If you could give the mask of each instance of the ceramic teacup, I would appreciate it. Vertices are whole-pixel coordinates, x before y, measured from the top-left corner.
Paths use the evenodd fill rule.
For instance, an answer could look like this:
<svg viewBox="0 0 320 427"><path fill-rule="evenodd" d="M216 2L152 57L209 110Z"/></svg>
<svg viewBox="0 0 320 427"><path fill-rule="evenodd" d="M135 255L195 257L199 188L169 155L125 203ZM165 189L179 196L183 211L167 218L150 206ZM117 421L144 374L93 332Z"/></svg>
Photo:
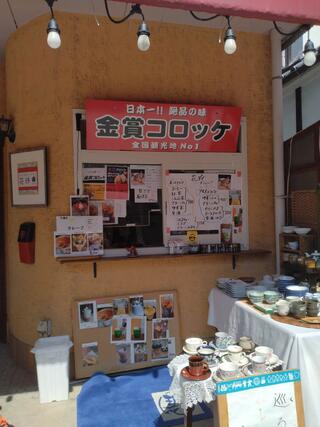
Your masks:
<svg viewBox="0 0 320 427"><path fill-rule="evenodd" d="M192 356L190 357L189 358L189 371L191 375L196 376L200 376L204 373L208 371L208 364L207 364L202 356Z"/></svg>
<svg viewBox="0 0 320 427"><path fill-rule="evenodd" d="M239 345L241 346L244 351L252 351L254 349L255 345L253 341L250 337L244 336L239 338Z"/></svg>
<svg viewBox="0 0 320 427"><path fill-rule="evenodd" d="M212 347L207 345L203 345L197 348L198 355L202 356L208 363L212 363L215 359L215 349Z"/></svg>
<svg viewBox="0 0 320 427"><path fill-rule="evenodd" d="M226 333L224 332L216 332L215 335L215 343L216 347L220 349L224 349L228 347L227 346L233 342L233 338Z"/></svg>
<svg viewBox="0 0 320 427"><path fill-rule="evenodd" d="M220 376L224 379L231 379L237 377L239 374L239 369L238 365L232 362L224 362L219 365L219 370Z"/></svg>
<svg viewBox="0 0 320 427"><path fill-rule="evenodd" d="M265 358L265 361L269 361L273 354L273 349L269 347L265 346L259 346L255 348L255 354L252 356L260 356Z"/></svg>
<svg viewBox="0 0 320 427"><path fill-rule="evenodd" d="M231 362L238 364L240 361L245 355L241 346L235 345L230 345L227 347L228 355L228 356Z"/></svg>
<svg viewBox="0 0 320 427"><path fill-rule="evenodd" d="M200 338L196 337L190 337L185 340L185 346L186 350L192 353L196 353L198 348L199 347L208 343Z"/></svg>
<svg viewBox="0 0 320 427"><path fill-rule="evenodd" d="M266 372L267 368L266 361L266 357L262 355L258 355L256 354L251 357L251 359L252 369L254 373L258 373L257 374Z"/></svg>
<svg viewBox="0 0 320 427"><path fill-rule="evenodd" d="M276 303L277 313L281 316L285 316L289 314L290 308L290 304L288 301L284 300L280 300Z"/></svg>

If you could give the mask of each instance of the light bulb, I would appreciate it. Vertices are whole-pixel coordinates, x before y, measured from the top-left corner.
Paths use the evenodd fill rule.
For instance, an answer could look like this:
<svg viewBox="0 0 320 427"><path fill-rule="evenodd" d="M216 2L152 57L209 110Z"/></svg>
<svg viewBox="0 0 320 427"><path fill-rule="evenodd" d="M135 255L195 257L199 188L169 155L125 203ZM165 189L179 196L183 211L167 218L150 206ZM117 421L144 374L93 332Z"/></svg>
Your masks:
<svg viewBox="0 0 320 427"><path fill-rule="evenodd" d="M236 37L231 27L229 25L228 27L225 34L224 41L224 50L226 54L232 54L236 51L237 47L236 42Z"/></svg>
<svg viewBox="0 0 320 427"><path fill-rule="evenodd" d="M150 41L149 36L145 34L141 34L138 38L137 42L137 46L139 50L143 51L147 51L149 49L150 45Z"/></svg>
<svg viewBox="0 0 320 427"><path fill-rule="evenodd" d="M50 20L48 24L47 31L47 42L50 48L56 49L60 47L61 45L60 29L55 19L54 18L50 19Z"/></svg>
<svg viewBox="0 0 320 427"><path fill-rule="evenodd" d="M149 35L150 37L150 32L146 23L144 22L142 22L139 27L137 34L138 38L137 42L137 46L140 51L147 51L150 47L150 40Z"/></svg>
<svg viewBox="0 0 320 427"><path fill-rule="evenodd" d="M50 31L48 34L47 38L47 42L50 48L56 49L60 47L61 45L61 39L59 33L55 31Z"/></svg>
<svg viewBox="0 0 320 427"><path fill-rule="evenodd" d="M309 39L308 39L304 47L304 52L303 50L304 56L303 61L305 65L309 67L315 64L317 58L316 53L317 52L312 41Z"/></svg>
<svg viewBox="0 0 320 427"><path fill-rule="evenodd" d="M225 41L224 46L224 50L226 54L232 54L236 51L237 47L235 39L229 38Z"/></svg>

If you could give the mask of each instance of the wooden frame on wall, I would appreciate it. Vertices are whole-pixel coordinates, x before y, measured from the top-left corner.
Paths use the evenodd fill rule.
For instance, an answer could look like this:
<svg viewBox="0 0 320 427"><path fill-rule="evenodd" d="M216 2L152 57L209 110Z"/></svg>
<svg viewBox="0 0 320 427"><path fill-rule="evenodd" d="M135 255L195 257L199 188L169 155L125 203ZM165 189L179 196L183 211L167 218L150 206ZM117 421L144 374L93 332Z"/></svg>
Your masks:
<svg viewBox="0 0 320 427"><path fill-rule="evenodd" d="M40 147L31 149L21 150L9 154L10 162L11 201L13 207L24 206L47 206L48 202L47 191L47 151L46 147Z"/></svg>

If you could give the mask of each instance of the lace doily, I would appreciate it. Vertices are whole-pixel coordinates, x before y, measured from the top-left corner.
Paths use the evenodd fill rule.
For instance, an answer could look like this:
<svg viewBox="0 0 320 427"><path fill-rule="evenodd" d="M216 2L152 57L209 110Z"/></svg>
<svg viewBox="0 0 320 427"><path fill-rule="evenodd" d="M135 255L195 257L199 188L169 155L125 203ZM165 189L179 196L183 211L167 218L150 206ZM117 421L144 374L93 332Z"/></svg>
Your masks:
<svg viewBox="0 0 320 427"><path fill-rule="evenodd" d="M215 384L210 376L207 380L197 381L187 380L181 376L181 370L186 366L188 366L188 361L189 355L184 354L176 357L170 362L168 366L169 372L173 379L169 390L173 395L177 403L179 403L186 414L186 412L188 407L190 407L204 401L208 403L215 399Z"/></svg>

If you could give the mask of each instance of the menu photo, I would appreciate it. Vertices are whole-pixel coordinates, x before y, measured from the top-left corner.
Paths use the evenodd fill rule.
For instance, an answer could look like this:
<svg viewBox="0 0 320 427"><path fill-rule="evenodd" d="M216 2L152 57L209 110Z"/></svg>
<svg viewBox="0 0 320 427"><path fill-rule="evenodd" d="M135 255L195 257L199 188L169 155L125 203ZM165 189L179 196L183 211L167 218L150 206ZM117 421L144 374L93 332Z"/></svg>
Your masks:
<svg viewBox="0 0 320 427"><path fill-rule="evenodd" d="M55 232L54 235L54 256L57 257L62 256L71 255L71 235L69 234L63 234Z"/></svg>
<svg viewBox="0 0 320 427"><path fill-rule="evenodd" d="M152 339L168 338L169 336L169 323L168 319L153 319L152 322Z"/></svg>
<svg viewBox="0 0 320 427"><path fill-rule="evenodd" d="M152 321L152 319L156 318L157 306L157 300L155 299L149 300L144 300L144 314L146 317L148 321Z"/></svg>
<svg viewBox="0 0 320 427"><path fill-rule="evenodd" d="M129 342L130 340L130 317L128 316L113 316L112 320L111 329L111 340L110 338L111 343L124 342Z"/></svg>
<svg viewBox="0 0 320 427"><path fill-rule="evenodd" d="M78 304L78 313L79 325L80 329L96 328L98 326L97 315L97 310L96 301L94 300L88 300L90 301L86 301L80 302Z"/></svg>
<svg viewBox="0 0 320 427"><path fill-rule="evenodd" d="M146 362L148 358L147 348L147 344L145 343L135 343L133 344L134 354L134 363L137 363Z"/></svg>
<svg viewBox="0 0 320 427"><path fill-rule="evenodd" d="M173 358L175 355L175 339L173 336L172 338L155 340L152 340L152 361L155 361L164 359Z"/></svg>
<svg viewBox="0 0 320 427"><path fill-rule="evenodd" d="M103 254L103 233L88 233L88 248L91 255L99 255Z"/></svg>
<svg viewBox="0 0 320 427"><path fill-rule="evenodd" d="M122 365L126 364L131 363L132 358L131 355L131 344L126 344L128 343L124 344L116 344L117 362L118 365Z"/></svg>
<svg viewBox="0 0 320 427"><path fill-rule="evenodd" d="M70 215L73 216L88 216L89 214L89 196L87 195L78 195L74 196L70 196Z"/></svg>
<svg viewBox="0 0 320 427"><path fill-rule="evenodd" d="M114 199L120 199L129 200L129 176L128 172L130 167L123 165L106 165L106 193L105 200Z"/></svg>
<svg viewBox="0 0 320 427"><path fill-rule="evenodd" d="M85 343L81 344L82 365L83 367L96 365L98 362L99 355L98 348L98 342L92 342L88 343Z"/></svg>
<svg viewBox="0 0 320 427"><path fill-rule="evenodd" d="M165 318L173 318L174 316L174 295L172 294L162 294L164 295L160 295L160 317Z"/></svg>
<svg viewBox="0 0 320 427"><path fill-rule="evenodd" d="M114 315L124 315L129 313L129 299L127 298L114 298L113 301Z"/></svg>
<svg viewBox="0 0 320 427"><path fill-rule="evenodd" d="M135 341L144 342L146 341L146 331L147 333L146 326L146 320L145 316L141 316L139 317L131 317L131 321L130 332L131 341Z"/></svg>
<svg viewBox="0 0 320 427"><path fill-rule="evenodd" d="M144 299L142 295L137 295L139 296L131 296L129 297L130 309L130 313L135 316L143 316L144 314Z"/></svg>
<svg viewBox="0 0 320 427"><path fill-rule="evenodd" d="M111 326L113 314L114 312L112 303L100 303L102 304L97 304L97 311L98 327L106 327Z"/></svg>

